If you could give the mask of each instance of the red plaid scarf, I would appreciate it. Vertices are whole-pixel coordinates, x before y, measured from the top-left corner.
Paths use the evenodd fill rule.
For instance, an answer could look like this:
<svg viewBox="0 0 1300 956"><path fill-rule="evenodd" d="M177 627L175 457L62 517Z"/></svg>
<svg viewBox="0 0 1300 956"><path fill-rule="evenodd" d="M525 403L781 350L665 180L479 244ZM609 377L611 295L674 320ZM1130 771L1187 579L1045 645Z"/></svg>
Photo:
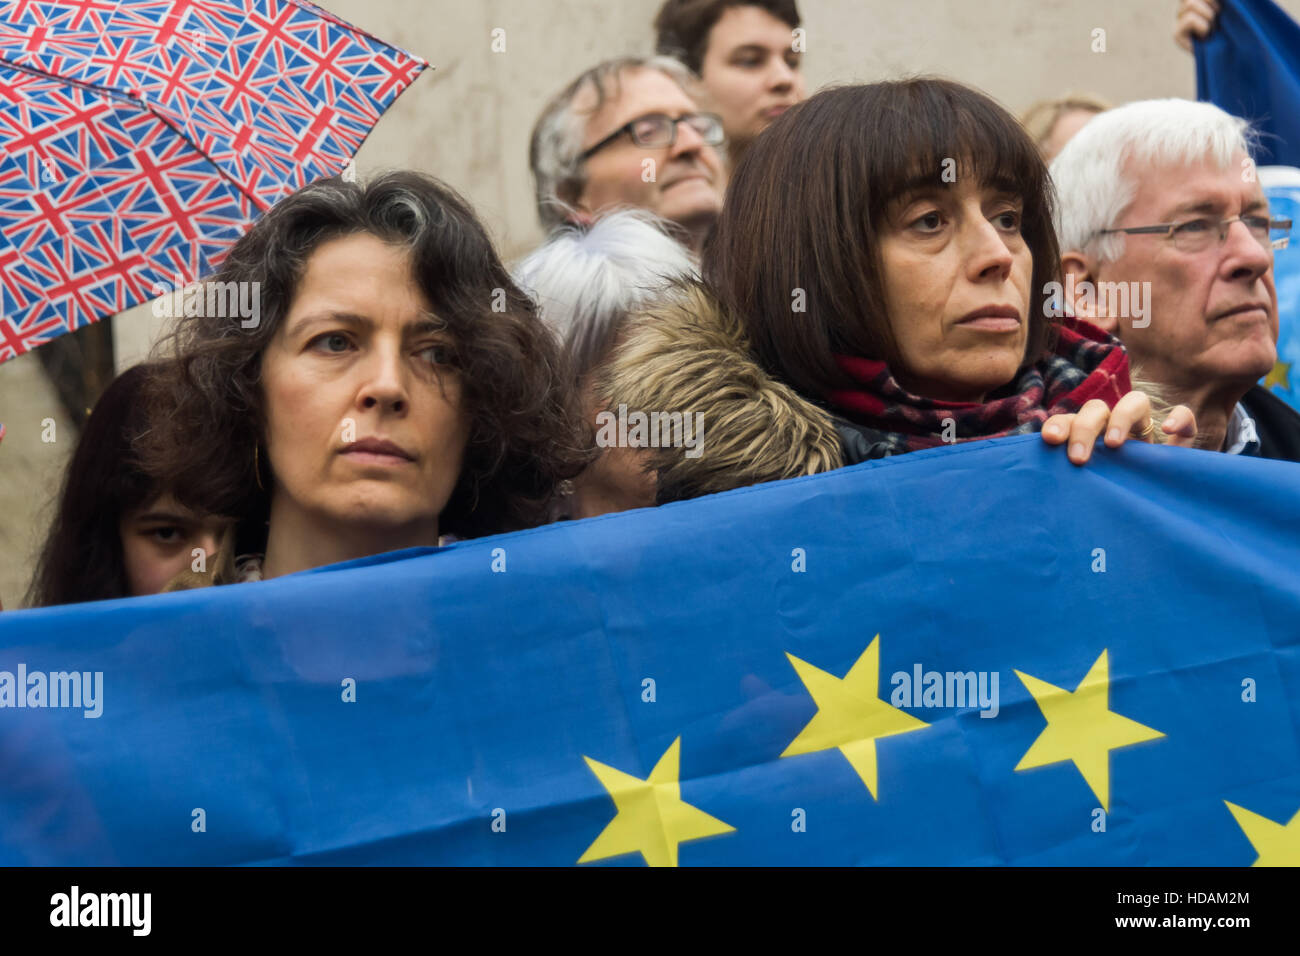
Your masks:
<svg viewBox="0 0 1300 956"><path fill-rule="evenodd" d="M860 386L829 392L829 401L846 415L869 440L878 446L871 457L879 457L943 445L945 430L959 442L1039 431L1050 415L1077 412L1084 403L1098 397L1111 407L1131 389L1128 356L1117 339L1087 322L1068 317L1061 319L1053 353L1021 373L1016 381L983 403L957 403L932 400L908 392L897 383L884 362L837 354L837 362Z"/></svg>

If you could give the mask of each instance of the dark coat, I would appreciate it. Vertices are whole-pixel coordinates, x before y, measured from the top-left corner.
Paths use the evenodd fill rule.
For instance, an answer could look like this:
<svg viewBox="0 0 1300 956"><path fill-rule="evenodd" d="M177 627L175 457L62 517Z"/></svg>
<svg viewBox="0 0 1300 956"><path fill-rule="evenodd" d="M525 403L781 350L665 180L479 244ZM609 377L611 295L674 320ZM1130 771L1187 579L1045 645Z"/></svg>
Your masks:
<svg viewBox="0 0 1300 956"><path fill-rule="evenodd" d="M1254 420L1257 435L1260 441L1259 457L1296 462L1300 462L1300 413L1260 386L1255 386L1241 399L1241 404Z"/></svg>

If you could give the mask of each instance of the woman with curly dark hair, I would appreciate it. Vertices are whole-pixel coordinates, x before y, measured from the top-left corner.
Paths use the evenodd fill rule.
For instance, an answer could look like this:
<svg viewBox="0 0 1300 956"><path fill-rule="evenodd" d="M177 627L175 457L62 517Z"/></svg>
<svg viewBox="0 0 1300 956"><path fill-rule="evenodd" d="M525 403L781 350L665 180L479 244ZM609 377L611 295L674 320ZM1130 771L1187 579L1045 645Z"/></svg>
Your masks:
<svg viewBox="0 0 1300 956"><path fill-rule="evenodd" d="M577 474L590 457L560 354L529 298L514 285L468 204L432 177L406 171L385 174L364 185L335 179L317 181L280 202L234 245L216 274L189 293L203 298L173 334L175 362L155 386L152 427L141 456L153 473L168 476L196 507L266 522L265 560L242 566L245 579L267 578L401 548L436 545L441 534L470 537L542 524L558 483ZM253 310L229 308L240 295Z"/></svg>

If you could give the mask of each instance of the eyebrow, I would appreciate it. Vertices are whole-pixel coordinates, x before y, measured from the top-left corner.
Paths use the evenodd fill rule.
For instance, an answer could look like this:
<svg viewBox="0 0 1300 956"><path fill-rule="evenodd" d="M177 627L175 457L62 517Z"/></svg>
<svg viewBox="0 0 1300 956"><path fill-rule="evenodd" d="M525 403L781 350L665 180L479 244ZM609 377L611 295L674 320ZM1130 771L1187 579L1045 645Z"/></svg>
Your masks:
<svg viewBox="0 0 1300 956"><path fill-rule="evenodd" d="M948 194L952 184L938 181L940 174L918 174L906 180L894 203L905 204L921 199ZM1025 197L1016 184L999 176L981 181L981 187L1001 196L1023 201Z"/></svg>
<svg viewBox="0 0 1300 956"><path fill-rule="evenodd" d="M893 201L898 204L904 204L918 199L940 194L946 191L947 184L939 182L939 173L932 175L925 175L919 174L911 177L904 182Z"/></svg>
<svg viewBox="0 0 1300 956"><path fill-rule="evenodd" d="M698 112L698 108L693 107L686 109L677 110L669 109L655 109L639 113L617 127L617 131L621 131L625 127L645 119L658 116L666 116L671 119L677 119ZM611 134L616 131L611 130Z"/></svg>
<svg viewBox="0 0 1300 956"><path fill-rule="evenodd" d="M295 336L311 325L332 322L352 326L373 324L370 319L355 313L344 311L323 311L310 313L296 320L286 328L286 335Z"/></svg>
<svg viewBox="0 0 1300 956"><path fill-rule="evenodd" d="M133 520L143 523L154 523L164 521L175 524L191 524L197 519L193 516L185 516L171 512L159 511L151 511L138 516Z"/></svg>
<svg viewBox="0 0 1300 956"><path fill-rule="evenodd" d="M1200 200L1181 204L1168 213L1166 219L1172 219L1179 216L1188 214L1205 215L1217 215L1221 213L1227 204L1218 200ZM1242 208L1243 215L1262 210L1267 211L1268 207L1267 199L1262 197L1245 204Z"/></svg>
<svg viewBox="0 0 1300 956"><path fill-rule="evenodd" d="M449 328L445 322L435 317L425 317L407 326L403 331L404 337L414 338L426 335L441 334L449 334Z"/></svg>
<svg viewBox="0 0 1300 956"><path fill-rule="evenodd" d="M298 319L286 329L286 334L292 337L302 333L304 329L316 324L337 323L353 327L372 327L376 324L371 318L356 313L345 311L327 311L311 313ZM409 324L402 329L403 338L409 338L436 333L443 333L448 331L446 323L432 316L426 316Z"/></svg>
<svg viewBox="0 0 1300 956"><path fill-rule="evenodd" d="M1021 200L1025 199L1025 193L1019 185L996 174L994 177L984 180L981 185L997 194Z"/></svg>

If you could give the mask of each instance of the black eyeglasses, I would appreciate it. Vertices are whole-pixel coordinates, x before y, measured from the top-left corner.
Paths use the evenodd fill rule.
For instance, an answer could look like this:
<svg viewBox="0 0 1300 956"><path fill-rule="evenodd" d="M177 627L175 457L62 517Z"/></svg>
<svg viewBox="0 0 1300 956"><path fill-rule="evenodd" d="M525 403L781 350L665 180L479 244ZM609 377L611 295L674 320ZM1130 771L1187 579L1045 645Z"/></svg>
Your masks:
<svg viewBox="0 0 1300 956"><path fill-rule="evenodd" d="M687 113L675 119L664 114L656 113L639 117L622 126L581 154L579 158L585 160L624 134L629 134L636 145L647 148L659 148L675 145L678 124L683 122L690 126L703 140L706 145L719 146L725 138L721 119L718 115L710 113Z"/></svg>
<svg viewBox="0 0 1300 956"><path fill-rule="evenodd" d="M1248 215L1221 220L1199 218L1180 222L1159 224L1148 226L1100 230L1099 235L1118 233L1159 235L1174 242L1176 248L1186 253L1199 253L1225 241L1229 227L1234 222L1241 221L1265 250L1270 251L1287 247L1292 221L1288 219L1271 219L1267 216Z"/></svg>

